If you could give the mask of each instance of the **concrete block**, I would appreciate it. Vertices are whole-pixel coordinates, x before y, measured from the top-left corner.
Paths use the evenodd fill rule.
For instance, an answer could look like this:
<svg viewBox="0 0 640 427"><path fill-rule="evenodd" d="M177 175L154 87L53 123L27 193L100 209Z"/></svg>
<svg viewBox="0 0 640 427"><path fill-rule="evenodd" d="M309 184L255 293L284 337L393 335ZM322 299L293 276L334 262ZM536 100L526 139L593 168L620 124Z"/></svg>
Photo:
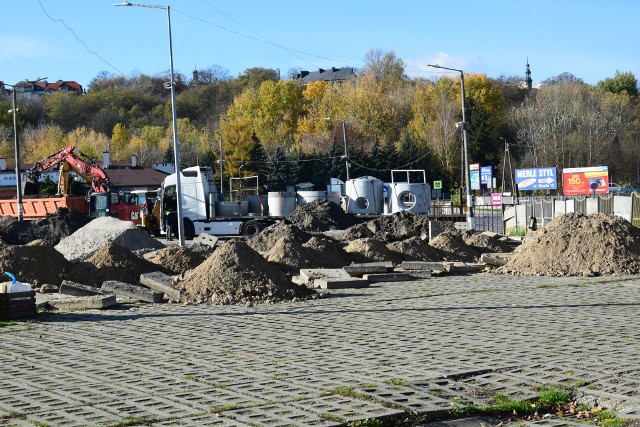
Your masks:
<svg viewBox="0 0 640 427"><path fill-rule="evenodd" d="M494 232L488 231L484 231L480 234L487 236L491 238L498 238L496 237L500 235L499 234Z"/></svg>
<svg viewBox="0 0 640 427"><path fill-rule="evenodd" d="M172 277L161 272L154 272L150 273L145 273L140 275L140 283L156 291L161 292L171 299L176 301L179 300L180 295L180 291L174 287Z"/></svg>
<svg viewBox="0 0 640 427"><path fill-rule="evenodd" d="M423 271L417 270L413 270L415 271L409 271L408 273L412 278L417 279L431 278L433 274L431 271L427 270L421 270Z"/></svg>
<svg viewBox="0 0 640 427"><path fill-rule="evenodd" d="M209 246L214 247L217 245L219 239L217 236L206 234L201 234L197 236L193 239L194 244L195 243L201 243Z"/></svg>
<svg viewBox="0 0 640 427"><path fill-rule="evenodd" d="M451 274L468 273L476 273L481 271L485 269L486 265L483 263L471 263L455 262L453 263L449 263L446 271Z"/></svg>
<svg viewBox="0 0 640 427"><path fill-rule="evenodd" d="M350 278L351 276L343 269L300 269L300 278L307 283L316 279L321 278Z"/></svg>
<svg viewBox="0 0 640 427"><path fill-rule="evenodd" d="M444 231L444 228L441 222L435 221L429 221L429 230L428 239L431 240L438 236L439 235Z"/></svg>
<svg viewBox="0 0 640 427"><path fill-rule="evenodd" d="M394 266L393 262L391 261L380 261L376 262L358 263L353 263L348 266L351 267L363 267L361 268L372 267L377 268L381 266L386 268L388 270L393 270Z"/></svg>
<svg viewBox="0 0 640 427"><path fill-rule="evenodd" d="M414 277L407 273L383 273L381 274L367 274L363 275L363 279L367 280L371 283L390 282L409 281L414 279Z"/></svg>
<svg viewBox="0 0 640 427"><path fill-rule="evenodd" d="M369 281L364 279L358 279L354 278L346 279L337 279L316 279L314 282L315 286L322 289L338 289L361 288L365 288L369 286Z"/></svg>
<svg viewBox="0 0 640 427"><path fill-rule="evenodd" d="M292 281L294 284L306 286L309 284L309 281L301 276L299 275L292 277Z"/></svg>
<svg viewBox="0 0 640 427"><path fill-rule="evenodd" d="M438 271L445 271L448 263L444 262L435 262L413 261L403 261L400 267L404 270L415 270Z"/></svg>
<svg viewBox="0 0 640 427"><path fill-rule="evenodd" d="M454 228L458 230L470 230L470 224L467 222L454 222Z"/></svg>
<svg viewBox="0 0 640 427"><path fill-rule="evenodd" d="M68 280L64 280L61 284L59 288L59 293L67 295L76 296L83 296L104 295L105 293L98 288L74 282Z"/></svg>
<svg viewBox="0 0 640 427"><path fill-rule="evenodd" d="M75 310L92 309L103 309L114 305L117 303L115 295L95 295L91 296L78 296L76 297L70 296L62 298L56 298L48 301L48 305L54 309L71 311Z"/></svg>
<svg viewBox="0 0 640 427"><path fill-rule="evenodd" d="M505 265L513 255L513 253L485 253L481 255L480 261L490 266L499 267Z"/></svg>
<svg viewBox="0 0 640 427"><path fill-rule="evenodd" d="M139 286L117 281L104 281L100 290L115 294L116 296L125 297L141 301L153 303L161 303L164 298L164 293L156 291Z"/></svg>
<svg viewBox="0 0 640 427"><path fill-rule="evenodd" d="M352 277L361 277L365 274L385 273L388 272L388 268L384 265L350 265L342 268Z"/></svg>

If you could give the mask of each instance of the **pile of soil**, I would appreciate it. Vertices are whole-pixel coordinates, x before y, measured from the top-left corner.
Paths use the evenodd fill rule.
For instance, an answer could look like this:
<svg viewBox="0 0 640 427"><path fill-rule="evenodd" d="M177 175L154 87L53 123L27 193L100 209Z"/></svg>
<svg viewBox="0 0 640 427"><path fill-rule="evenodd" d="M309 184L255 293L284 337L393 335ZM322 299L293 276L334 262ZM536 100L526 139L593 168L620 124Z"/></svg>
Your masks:
<svg viewBox="0 0 640 427"><path fill-rule="evenodd" d="M442 261L444 257L444 254L436 248L431 246L424 240L419 237L413 237L408 239L387 244L387 248L394 252L401 254L403 261L424 261L433 262Z"/></svg>
<svg viewBox="0 0 640 427"><path fill-rule="evenodd" d="M157 240L152 237L143 229L128 221L122 221L116 218L108 217L103 217L95 219L62 240L54 248L64 255L69 261L84 261L96 251L111 242L113 242L132 251L143 251L163 248L165 246Z"/></svg>
<svg viewBox="0 0 640 427"><path fill-rule="evenodd" d="M568 213L555 219L520 246L506 265L498 269L497 272L515 274L552 276L635 275L640 274L640 230L624 219L616 216L599 213L587 216L576 213Z"/></svg>
<svg viewBox="0 0 640 427"><path fill-rule="evenodd" d="M354 225L357 221L354 215L346 213L340 206L333 202L324 200L318 200L309 203L297 206L295 210L287 217L289 221L297 226L302 230L306 231L319 232L332 230L336 229L343 230Z"/></svg>
<svg viewBox="0 0 640 427"><path fill-rule="evenodd" d="M466 244L461 234L455 230L447 230L442 233L430 241L429 245L439 250L443 255L443 259L446 261L453 262L457 261L462 262L476 262L479 260L481 253L477 249Z"/></svg>
<svg viewBox="0 0 640 427"><path fill-rule="evenodd" d="M70 235L90 222L91 218L67 208L60 208L55 213L47 214L45 218L33 221L17 221L17 219L9 216L0 217L0 236L5 242L16 245L24 245L35 240L42 240L50 245L54 246L60 242L60 240Z"/></svg>
<svg viewBox="0 0 640 427"><path fill-rule="evenodd" d="M72 268L72 264L64 258L64 256L57 251L52 246L41 240L35 240L26 245L16 245L0 244L0 271L13 273L19 281L30 284L37 287L43 284L47 284L59 286L64 279L71 277Z"/></svg>
<svg viewBox="0 0 640 427"><path fill-rule="evenodd" d="M246 241L248 245L257 252L264 253L268 252L281 238L287 237L292 240L296 240L302 244L308 241L313 235L301 229L298 226L281 221L265 229L259 234Z"/></svg>
<svg viewBox="0 0 640 427"><path fill-rule="evenodd" d="M162 249L153 252L145 256L145 259L154 264L161 266L170 271L173 275L183 274L195 268L207 259L213 251L211 247L204 248L205 245L192 244L194 245L182 246L172 245Z"/></svg>
<svg viewBox="0 0 640 427"><path fill-rule="evenodd" d="M216 249L214 253L198 267L188 273L182 281L178 282L178 286L181 290L181 302L188 303L235 304L273 303L277 302L302 300L317 297L317 293L311 289L292 283L276 266L271 264L242 240L231 240Z"/></svg>
<svg viewBox="0 0 640 427"><path fill-rule="evenodd" d="M506 252L512 252L514 248L506 242L499 240L499 238L482 233L474 233L467 236L462 235L465 243L481 252L485 253Z"/></svg>
<svg viewBox="0 0 640 427"><path fill-rule="evenodd" d="M393 251L387 247L385 243L380 240L373 238L363 238L361 239L356 239L351 242L345 247L345 251L352 254L355 262L369 262L390 261L396 264L400 264L403 260L403 255Z"/></svg>
<svg viewBox="0 0 640 427"><path fill-rule="evenodd" d="M105 245L96 251L84 262L77 265L74 270L76 281L88 285L100 286L105 280L114 280L132 284L140 284L140 275L146 273L161 271L165 273L171 273L166 269L137 256L125 247L113 242L110 242Z"/></svg>
<svg viewBox="0 0 640 427"><path fill-rule="evenodd" d="M424 232L428 233L429 221L428 216L424 215L414 214L404 211L373 219L366 222L357 224L349 228L339 235L338 238L343 241L351 241L355 239L368 238L374 238L389 242L419 236Z"/></svg>
<svg viewBox="0 0 640 427"><path fill-rule="evenodd" d="M290 234L278 240L275 244L264 256L267 261L277 264L280 269L286 274L298 274L300 269L305 268L340 268L346 265L349 265L352 258L334 239L323 236L315 236L310 239L304 244L294 238Z"/></svg>

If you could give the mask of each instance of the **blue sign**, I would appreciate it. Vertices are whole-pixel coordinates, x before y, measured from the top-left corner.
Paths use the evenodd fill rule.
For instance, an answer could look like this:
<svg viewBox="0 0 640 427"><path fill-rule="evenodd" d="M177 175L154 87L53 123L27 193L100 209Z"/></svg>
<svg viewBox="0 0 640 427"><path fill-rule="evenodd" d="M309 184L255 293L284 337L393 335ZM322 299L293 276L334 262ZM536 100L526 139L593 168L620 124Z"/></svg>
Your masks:
<svg viewBox="0 0 640 427"><path fill-rule="evenodd" d="M493 175L493 167L491 166L482 166L480 169L480 182L481 184L485 184L490 187L491 187Z"/></svg>
<svg viewBox="0 0 640 427"><path fill-rule="evenodd" d="M480 174L478 170L471 170L470 173L470 184L471 190L480 190Z"/></svg>
<svg viewBox="0 0 640 427"><path fill-rule="evenodd" d="M515 169L516 183L517 186L520 191L547 190L553 190L557 189L557 184L556 167L550 168L541 168L519 169Z"/></svg>

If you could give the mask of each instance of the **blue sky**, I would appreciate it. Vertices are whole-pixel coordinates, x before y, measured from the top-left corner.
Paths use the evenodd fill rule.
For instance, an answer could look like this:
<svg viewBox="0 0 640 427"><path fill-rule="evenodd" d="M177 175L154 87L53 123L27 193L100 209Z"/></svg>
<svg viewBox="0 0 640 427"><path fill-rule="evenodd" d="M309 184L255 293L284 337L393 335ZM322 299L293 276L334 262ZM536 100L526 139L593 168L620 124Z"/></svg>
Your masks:
<svg viewBox="0 0 640 427"><path fill-rule="evenodd" d="M528 56L534 84L564 72L569 72L591 84L614 75L616 70L633 72L640 79L640 0L460 0L456 1L416 0L385 1L367 0L325 0L312 2L285 0L274 2L246 0L152 0L146 4L171 6L174 69L190 78L193 70L219 65L235 76L250 67L279 68L284 76L292 66L312 71L318 68L362 66L365 55L371 49L391 50L407 63L407 75L430 77L441 74L425 65L436 63L440 65L495 77L502 75L523 76ZM0 27L0 80L12 84L25 79L74 80L85 86L102 71L114 74L144 73L154 75L169 70L167 15L165 10L136 7L114 7L120 0L11 0L2 2L3 23Z"/></svg>

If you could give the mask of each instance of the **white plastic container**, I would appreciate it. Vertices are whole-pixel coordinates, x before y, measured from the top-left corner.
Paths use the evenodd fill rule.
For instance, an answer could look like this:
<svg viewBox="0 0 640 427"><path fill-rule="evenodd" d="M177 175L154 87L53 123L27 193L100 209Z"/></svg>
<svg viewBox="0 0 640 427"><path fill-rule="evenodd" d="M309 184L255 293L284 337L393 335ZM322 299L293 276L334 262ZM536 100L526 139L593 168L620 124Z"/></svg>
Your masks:
<svg viewBox="0 0 640 427"><path fill-rule="evenodd" d="M382 214L384 209L383 182L375 177L367 176L350 180L345 184L346 188L346 209L347 213L360 214Z"/></svg>

